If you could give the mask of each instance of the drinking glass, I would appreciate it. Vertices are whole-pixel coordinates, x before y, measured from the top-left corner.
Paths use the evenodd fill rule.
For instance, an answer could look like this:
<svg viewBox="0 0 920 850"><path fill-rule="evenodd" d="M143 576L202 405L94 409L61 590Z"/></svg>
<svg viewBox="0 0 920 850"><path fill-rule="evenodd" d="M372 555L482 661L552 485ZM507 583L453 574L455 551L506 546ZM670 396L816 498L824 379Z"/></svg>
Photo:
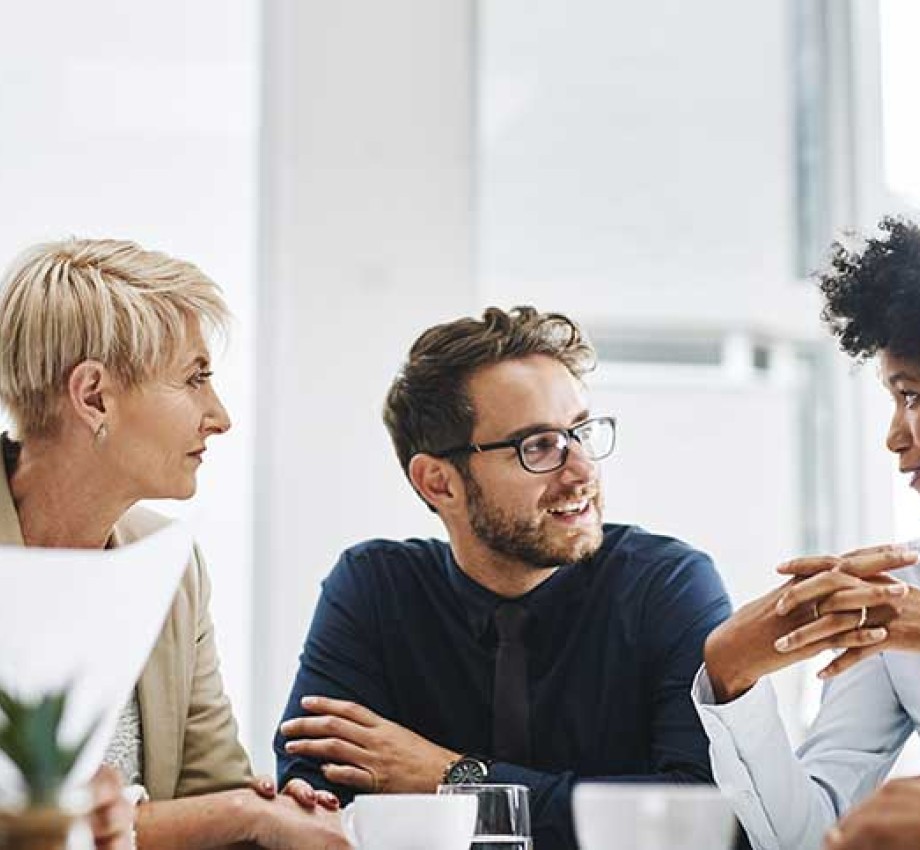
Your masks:
<svg viewBox="0 0 920 850"><path fill-rule="evenodd" d="M439 795L471 795L477 798L477 814L471 850L532 850L532 838L530 820L528 790L527 786L507 784L458 784L454 785L440 785L437 790Z"/></svg>

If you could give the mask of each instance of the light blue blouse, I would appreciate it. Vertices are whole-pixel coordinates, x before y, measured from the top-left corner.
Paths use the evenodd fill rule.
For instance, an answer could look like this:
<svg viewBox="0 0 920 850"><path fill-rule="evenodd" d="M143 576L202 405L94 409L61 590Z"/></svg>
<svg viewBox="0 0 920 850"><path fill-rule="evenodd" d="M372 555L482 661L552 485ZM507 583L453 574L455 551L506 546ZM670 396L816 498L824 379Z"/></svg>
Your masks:
<svg viewBox="0 0 920 850"><path fill-rule="evenodd" d="M697 673L692 690L693 700L711 744L711 755L714 778L731 801L756 850L819 850L826 831L841 814L870 793L884 780L911 733L920 727L920 653L891 651L866 659L830 682L824 690L821 709L800 750L793 752L777 710L775 691L766 678L736 700L717 706L705 666ZM897 577L914 585L920 585L920 568L916 565L894 572Z"/></svg>

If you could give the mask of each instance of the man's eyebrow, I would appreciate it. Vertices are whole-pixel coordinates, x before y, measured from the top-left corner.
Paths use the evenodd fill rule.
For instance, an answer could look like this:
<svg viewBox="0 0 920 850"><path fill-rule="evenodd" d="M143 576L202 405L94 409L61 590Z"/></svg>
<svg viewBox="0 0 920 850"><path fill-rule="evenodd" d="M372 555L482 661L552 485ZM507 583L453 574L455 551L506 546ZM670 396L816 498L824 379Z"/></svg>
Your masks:
<svg viewBox="0 0 920 850"><path fill-rule="evenodd" d="M535 433L550 430L558 430L558 426L546 423L536 423L536 424L525 426L514 431L507 435L505 439L509 440L520 439Z"/></svg>
<svg viewBox="0 0 920 850"><path fill-rule="evenodd" d="M586 420L590 415L589 410L581 410L574 418L572 422L569 426L559 426L558 424L546 423L538 423L522 427L510 433L505 439L511 440L523 438L532 434L544 431L553 431L562 430L566 427L571 427Z"/></svg>

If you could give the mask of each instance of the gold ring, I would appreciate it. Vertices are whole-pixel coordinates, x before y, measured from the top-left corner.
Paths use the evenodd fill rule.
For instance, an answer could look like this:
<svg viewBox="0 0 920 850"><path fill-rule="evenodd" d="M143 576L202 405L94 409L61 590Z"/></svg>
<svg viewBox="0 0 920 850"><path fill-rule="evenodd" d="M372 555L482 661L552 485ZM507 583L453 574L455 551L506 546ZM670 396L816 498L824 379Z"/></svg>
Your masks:
<svg viewBox="0 0 920 850"><path fill-rule="evenodd" d="M372 780L371 787L371 793L376 794L380 792L380 785L378 777L375 771L371 768L365 768L370 775Z"/></svg>
<svg viewBox="0 0 920 850"><path fill-rule="evenodd" d="M856 627L857 630L862 629L866 624L868 618L867 607L863 606L861 609L859 622Z"/></svg>

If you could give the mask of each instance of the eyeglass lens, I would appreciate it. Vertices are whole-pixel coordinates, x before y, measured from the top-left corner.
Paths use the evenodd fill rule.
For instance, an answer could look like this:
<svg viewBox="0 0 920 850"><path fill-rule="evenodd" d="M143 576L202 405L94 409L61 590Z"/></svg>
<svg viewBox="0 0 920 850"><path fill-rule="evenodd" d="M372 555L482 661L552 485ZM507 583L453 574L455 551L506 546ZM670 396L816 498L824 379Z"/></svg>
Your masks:
<svg viewBox="0 0 920 850"><path fill-rule="evenodd" d="M530 435L520 443L520 458L526 468L533 471L549 471L560 466L565 462L566 452L570 439L569 433L562 431L546 431ZM608 418L588 421L573 429L574 438L578 439L586 455L592 460L599 460L609 455L613 448L614 438L614 425Z"/></svg>

